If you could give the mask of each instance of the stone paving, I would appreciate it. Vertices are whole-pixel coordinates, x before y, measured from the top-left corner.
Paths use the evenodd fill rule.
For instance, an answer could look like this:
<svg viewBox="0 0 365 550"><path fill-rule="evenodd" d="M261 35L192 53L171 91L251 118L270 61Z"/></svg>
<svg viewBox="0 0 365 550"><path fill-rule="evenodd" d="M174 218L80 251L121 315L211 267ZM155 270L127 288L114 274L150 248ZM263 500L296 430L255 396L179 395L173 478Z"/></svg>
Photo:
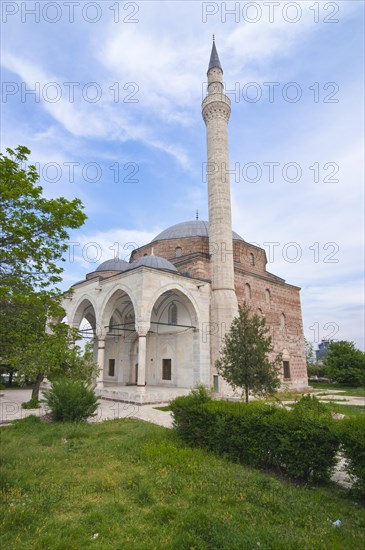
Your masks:
<svg viewBox="0 0 365 550"><path fill-rule="evenodd" d="M96 416L90 422L100 422L106 420L121 418L133 418L146 421L168 428L172 427L172 417L170 412L159 411L153 408L159 405L147 404L143 405L119 402L111 400L101 399ZM31 394L31 390L25 389L15 389L13 390L2 390L0 394L0 425L8 424L15 420L27 417L31 415L42 416L47 412L44 404L42 404L40 409L34 409L26 410L21 408L22 403L30 400Z"/></svg>

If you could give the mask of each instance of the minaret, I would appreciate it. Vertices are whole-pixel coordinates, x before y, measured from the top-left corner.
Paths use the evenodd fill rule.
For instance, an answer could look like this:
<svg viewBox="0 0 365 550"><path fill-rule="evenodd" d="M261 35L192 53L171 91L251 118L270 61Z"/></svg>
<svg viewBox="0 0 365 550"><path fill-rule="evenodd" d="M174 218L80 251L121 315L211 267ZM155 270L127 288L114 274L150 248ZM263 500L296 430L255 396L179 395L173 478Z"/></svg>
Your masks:
<svg viewBox="0 0 365 550"><path fill-rule="evenodd" d="M230 190L228 144L228 122L231 110L230 105L230 100L224 93L223 72L215 45L215 40L213 34L213 45L208 70L208 93L202 104L202 114L207 130L207 165L208 187L209 223L209 250L211 262L212 295L211 310L211 318L215 328L211 331L212 351L212 365L219 356L219 349L222 342L221 339L229 328L232 321L238 310L237 299L234 287L234 270Z"/></svg>

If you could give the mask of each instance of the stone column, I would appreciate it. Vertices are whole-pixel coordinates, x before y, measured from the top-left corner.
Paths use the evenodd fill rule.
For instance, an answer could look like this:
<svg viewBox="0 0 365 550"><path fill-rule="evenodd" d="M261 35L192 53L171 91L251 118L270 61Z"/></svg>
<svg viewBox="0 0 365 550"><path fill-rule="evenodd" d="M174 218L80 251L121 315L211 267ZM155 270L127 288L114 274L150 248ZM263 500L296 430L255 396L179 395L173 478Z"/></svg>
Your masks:
<svg viewBox="0 0 365 550"><path fill-rule="evenodd" d="M137 385L138 389L143 390L146 384L146 373L147 351L147 334L150 327L149 323L139 323L136 328L138 335L138 370Z"/></svg>
<svg viewBox="0 0 365 550"><path fill-rule="evenodd" d="M98 388L103 388L104 371L105 355L105 335L97 338L97 363L100 370L97 376L96 382Z"/></svg>

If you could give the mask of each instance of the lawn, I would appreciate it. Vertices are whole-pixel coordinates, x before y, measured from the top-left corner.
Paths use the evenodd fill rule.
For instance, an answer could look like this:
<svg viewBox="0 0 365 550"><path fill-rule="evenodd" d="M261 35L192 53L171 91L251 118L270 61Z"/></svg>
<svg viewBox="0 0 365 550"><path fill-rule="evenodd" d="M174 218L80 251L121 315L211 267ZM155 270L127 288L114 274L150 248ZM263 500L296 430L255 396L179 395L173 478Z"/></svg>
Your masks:
<svg viewBox="0 0 365 550"><path fill-rule="evenodd" d="M313 487L296 485L225 460L198 449L187 448L178 441L173 431L135 420L118 420L89 425L45 424L32 417L0 429L3 494L2 521L0 529L2 547L9 549L111 549L254 549L359 549L365 546L365 516L363 508L335 486ZM338 518L343 523L339 528L332 525Z"/></svg>
<svg viewBox="0 0 365 550"><path fill-rule="evenodd" d="M318 390L334 390L338 391L337 395L342 395L362 397L365 399L365 387L355 387L347 386L339 384L330 384L322 382L310 381L309 384L313 389Z"/></svg>
<svg viewBox="0 0 365 550"><path fill-rule="evenodd" d="M331 404L331 409L336 413L353 416L356 415L360 415L358 414L364 415L365 413L365 406L352 405L340 404Z"/></svg>
<svg viewBox="0 0 365 550"><path fill-rule="evenodd" d="M331 401L326 401L322 400L321 402L329 406L330 410L334 413L339 413L348 416L365 415L365 406L355 405L351 405L334 403ZM294 407L295 403L290 403L286 405L290 408Z"/></svg>

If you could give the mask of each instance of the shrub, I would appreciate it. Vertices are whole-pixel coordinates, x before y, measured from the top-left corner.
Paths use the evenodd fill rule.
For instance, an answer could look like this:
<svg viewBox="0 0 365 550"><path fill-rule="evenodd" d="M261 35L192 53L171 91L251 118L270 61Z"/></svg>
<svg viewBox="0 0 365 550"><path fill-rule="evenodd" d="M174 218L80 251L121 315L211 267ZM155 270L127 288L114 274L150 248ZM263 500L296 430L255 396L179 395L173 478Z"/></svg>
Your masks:
<svg viewBox="0 0 365 550"><path fill-rule="evenodd" d="M211 401L211 396L207 389L202 385L199 385L188 394L190 395L178 397L171 402L170 405L174 418L174 426L185 441L192 445L200 445L203 437L205 428L204 423L204 419L206 416L204 409L202 409L202 405ZM196 414L191 414L190 412L193 408L196 412Z"/></svg>
<svg viewBox="0 0 365 550"><path fill-rule="evenodd" d="M30 401L22 403L21 407L24 409L35 409L40 407L40 404L38 398L32 398Z"/></svg>
<svg viewBox="0 0 365 550"><path fill-rule="evenodd" d="M45 399L51 412L52 418L56 421L86 421L90 416L95 416L95 412L98 406L98 398L95 394L93 388L83 382L78 380L61 379L54 382L50 390L44 392Z"/></svg>
<svg viewBox="0 0 365 550"><path fill-rule="evenodd" d="M353 489L363 497L365 497L365 417L361 415L349 417L338 422L337 429L339 436L342 449L347 460L347 464L346 468L349 475L354 481Z"/></svg>
<svg viewBox="0 0 365 550"><path fill-rule="evenodd" d="M295 479L310 480L328 479L336 461L336 454L338 447L338 437L333 430L334 422L327 407L314 398L304 398L291 411L261 402L244 403L217 401L210 401L203 403L194 403L189 395L185 398L178 398L172 405L175 427L178 433L187 443L200 446L227 456L232 459L252 466L275 469Z"/></svg>
<svg viewBox="0 0 365 550"><path fill-rule="evenodd" d="M6 389L6 385L2 383L0 383L0 390L2 390Z"/></svg>
<svg viewBox="0 0 365 550"><path fill-rule="evenodd" d="M321 402L316 396L308 395L304 396L292 406L292 411L296 416L301 415L305 415L309 417L316 418L322 418L323 420L327 420L331 422L332 416L331 408L328 404Z"/></svg>
<svg viewBox="0 0 365 550"><path fill-rule="evenodd" d="M205 403L211 401L211 393L203 384L199 384L190 392L189 397L196 403Z"/></svg>

